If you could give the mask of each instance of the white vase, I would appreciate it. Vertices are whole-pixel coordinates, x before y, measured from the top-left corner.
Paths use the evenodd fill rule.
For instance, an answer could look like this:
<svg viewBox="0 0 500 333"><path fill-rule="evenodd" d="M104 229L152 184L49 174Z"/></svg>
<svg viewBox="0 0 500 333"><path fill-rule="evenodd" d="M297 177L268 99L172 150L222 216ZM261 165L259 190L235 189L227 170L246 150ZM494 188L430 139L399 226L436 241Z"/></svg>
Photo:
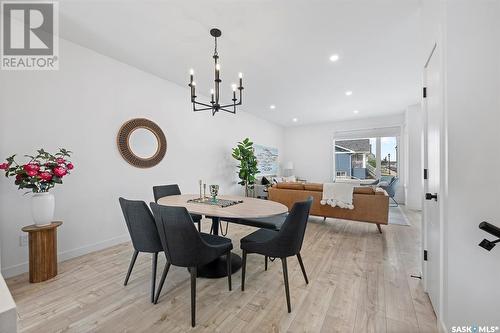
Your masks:
<svg viewBox="0 0 500 333"><path fill-rule="evenodd" d="M44 192L42 193L37 193L33 194L32 199L32 215L36 226L37 225L46 225L50 224L53 220L54 216L55 204L55 198L53 194L48 192Z"/></svg>

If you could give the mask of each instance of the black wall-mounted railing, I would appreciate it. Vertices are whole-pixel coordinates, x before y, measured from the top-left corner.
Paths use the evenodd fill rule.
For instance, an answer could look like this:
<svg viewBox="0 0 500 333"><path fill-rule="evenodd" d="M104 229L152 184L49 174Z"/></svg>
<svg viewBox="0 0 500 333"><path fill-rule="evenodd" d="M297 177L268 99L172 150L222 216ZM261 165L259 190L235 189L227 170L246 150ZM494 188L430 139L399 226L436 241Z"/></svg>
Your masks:
<svg viewBox="0 0 500 333"><path fill-rule="evenodd" d="M500 228L496 227L496 226L485 221L484 221L479 224L479 228L493 235L498 238L498 239L494 241L490 241L486 239L482 239L484 240L479 243L479 246L489 251L494 247L495 247L496 243L500 242Z"/></svg>

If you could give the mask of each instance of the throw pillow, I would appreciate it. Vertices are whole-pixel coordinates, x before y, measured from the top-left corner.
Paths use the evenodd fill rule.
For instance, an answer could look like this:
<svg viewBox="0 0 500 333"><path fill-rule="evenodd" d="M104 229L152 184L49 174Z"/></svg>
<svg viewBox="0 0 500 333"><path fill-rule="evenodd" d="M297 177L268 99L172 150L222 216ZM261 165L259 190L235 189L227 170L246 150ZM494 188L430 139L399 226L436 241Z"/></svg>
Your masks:
<svg viewBox="0 0 500 333"><path fill-rule="evenodd" d="M279 183L283 182L283 177L273 177L272 180L272 182L276 184Z"/></svg>
<svg viewBox="0 0 500 333"><path fill-rule="evenodd" d="M270 183L268 179L264 176L263 175L261 182L262 185L269 185Z"/></svg>

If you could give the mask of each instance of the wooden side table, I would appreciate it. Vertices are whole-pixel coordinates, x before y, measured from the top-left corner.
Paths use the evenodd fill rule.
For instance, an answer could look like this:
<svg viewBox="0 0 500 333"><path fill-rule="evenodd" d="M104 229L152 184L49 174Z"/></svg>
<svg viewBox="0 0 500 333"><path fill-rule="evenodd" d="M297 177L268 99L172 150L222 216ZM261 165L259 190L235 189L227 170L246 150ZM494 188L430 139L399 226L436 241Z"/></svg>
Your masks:
<svg viewBox="0 0 500 333"><path fill-rule="evenodd" d="M57 275L57 227L61 226L63 221L55 221L48 225L44 226L31 225L23 227L21 231L29 233L29 277L30 283L35 283L45 281Z"/></svg>

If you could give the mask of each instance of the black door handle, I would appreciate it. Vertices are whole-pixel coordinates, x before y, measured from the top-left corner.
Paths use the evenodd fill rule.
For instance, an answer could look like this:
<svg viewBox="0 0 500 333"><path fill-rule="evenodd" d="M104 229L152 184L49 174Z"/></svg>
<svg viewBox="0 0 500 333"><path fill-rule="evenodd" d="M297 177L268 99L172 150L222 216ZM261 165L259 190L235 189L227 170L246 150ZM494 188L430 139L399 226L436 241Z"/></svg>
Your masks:
<svg viewBox="0 0 500 333"><path fill-rule="evenodd" d="M425 199L428 200L433 200L437 201L438 199L438 195L437 193L431 194L433 193L426 193L425 195Z"/></svg>

